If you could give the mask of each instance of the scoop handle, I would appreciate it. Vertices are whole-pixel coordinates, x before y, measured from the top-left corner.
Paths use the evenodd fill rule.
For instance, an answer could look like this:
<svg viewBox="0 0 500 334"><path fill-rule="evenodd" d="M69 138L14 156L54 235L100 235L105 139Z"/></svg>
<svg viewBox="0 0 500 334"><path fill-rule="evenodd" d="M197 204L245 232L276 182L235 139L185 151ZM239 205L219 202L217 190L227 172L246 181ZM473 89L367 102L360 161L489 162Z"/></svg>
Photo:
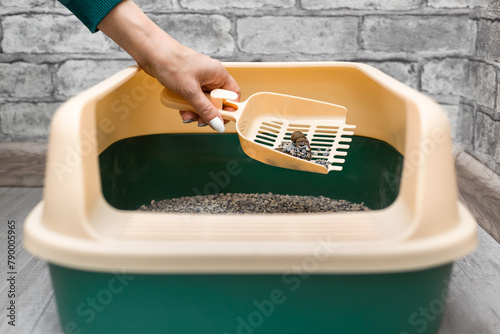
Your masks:
<svg viewBox="0 0 500 334"><path fill-rule="evenodd" d="M228 90L220 89L214 89L210 94L204 93L207 98L212 102L222 115L223 119L237 122L241 114L241 104L231 100L236 100L238 97L237 93ZM161 102L167 107L172 109L196 112L192 105L181 96L165 88L161 95ZM235 108L235 111L228 111L222 110L224 106L230 106Z"/></svg>

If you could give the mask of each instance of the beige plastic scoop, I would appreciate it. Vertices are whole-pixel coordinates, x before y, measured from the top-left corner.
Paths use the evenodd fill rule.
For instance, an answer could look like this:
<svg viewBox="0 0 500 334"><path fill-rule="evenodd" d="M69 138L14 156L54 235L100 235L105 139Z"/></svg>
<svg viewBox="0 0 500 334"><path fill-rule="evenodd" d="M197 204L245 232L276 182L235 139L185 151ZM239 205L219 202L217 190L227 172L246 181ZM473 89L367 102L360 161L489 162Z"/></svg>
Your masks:
<svg viewBox="0 0 500 334"><path fill-rule="evenodd" d="M236 127L242 149L249 157L267 164L284 168L327 174L331 170L340 171L345 160L337 157L346 156L349 145L345 144L351 141L352 131L356 126L346 124L347 109L342 106L309 99L274 93L261 92L252 95L244 102L235 102L238 96L235 92L219 89L215 89L207 96L218 109L224 119L236 122ZM310 161L298 158L276 150L280 145L282 141L290 141L291 134L295 131L302 131L310 143L312 156ZM161 98L163 104L169 108L190 111L194 111L193 107L180 96L164 88ZM317 160L328 160L328 168L315 162ZM222 109L227 106L234 107L236 111L226 111Z"/></svg>

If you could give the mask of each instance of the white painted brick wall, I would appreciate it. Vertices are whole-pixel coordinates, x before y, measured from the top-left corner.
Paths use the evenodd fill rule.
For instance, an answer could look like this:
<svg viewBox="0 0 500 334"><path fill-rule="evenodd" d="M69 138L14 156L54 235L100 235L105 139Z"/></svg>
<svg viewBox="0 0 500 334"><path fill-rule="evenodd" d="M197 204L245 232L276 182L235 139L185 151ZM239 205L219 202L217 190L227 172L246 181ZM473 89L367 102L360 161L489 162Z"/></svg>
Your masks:
<svg viewBox="0 0 500 334"><path fill-rule="evenodd" d="M487 20L480 20L478 23L477 46L477 53L481 58L493 61L500 62L500 22L495 22Z"/></svg>
<svg viewBox="0 0 500 334"><path fill-rule="evenodd" d="M176 8L176 0L163 0L159 1L143 0L134 0L134 1L143 11L148 12L152 12L159 11L163 12L170 11Z"/></svg>
<svg viewBox="0 0 500 334"><path fill-rule="evenodd" d="M91 34L76 18L71 16L51 15L42 14L38 15L21 14L17 15L8 16L2 19L3 34L3 38L1 46L4 53L107 53L119 50L116 45L102 34Z"/></svg>
<svg viewBox="0 0 500 334"><path fill-rule="evenodd" d="M68 60L60 66L56 73L56 96L62 99L66 99L77 94L109 77L115 73L131 65L136 63L132 61L122 60L103 60L99 61L91 60Z"/></svg>
<svg viewBox="0 0 500 334"><path fill-rule="evenodd" d="M227 18L221 15L180 14L171 14L167 15L149 15L161 28L170 33L170 35L182 43L200 52L219 57L229 57L233 55L234 51L234 37L230 34L231 26L231 21Z"/></svg>
<svg viewBox="0 0 500 334"><path fill-rule="evenodd" d="M301 2L304 9L314 10L329 9L341 9L345 8L350 9L375 10L398 10L400 11L418 8L422 3L422 0L338 0L334 1L328 0L302 0Z"/></svg>
<svg viewBox="0 0 500 334"><path fill-rule="evenodd" d="M428 0L428 4L430 7L437 8L468 8L473 0Z"/></svg>
<svg viewBox="0 0 500 334"><path fill-rule="evenodd" d="M370 50L384 52L440 53L441 54L468 54L472 51L475 29L474 24L463 17L437 16L424 16L406 15L404 16L370 16L365 19L362 29L362 37L365 48Z"/></svg>
<svg viewBox="0 0 500 334"><path fill-rule="evenodd" d="M422 68L421 79L421 88L424 93L434 98L439 102L454 104L458 104L458 96L463 95L462 91L465 75L466 60L461 58L449 58L451 59L436 60L432 60L425 63Z"/></svg>
<svg viewBox="0 0 500 334"><path fill-rule="evenodd" d="M357 52L357 35L358 17L285 17L265 16L263 17L252 17L239 19L237 23L238 45L241 51L251 54L333 54Z"/></svg>
<svg viewBox="0 0 500 334"><path fill-rule="evenodd" d="M500 132L500 121L493 119L490 115L481 112L477 112L474 124L474 129L473 140L474 146L472 150L473 154L489 167L498 173L500 173L499 163L500 165L500 147L498 144L498 135Z"/></svg>
<svg viewBox="0 0 500 334"><path fill-rule="evenodd" d="M59 105L59 103L35 103L19 102L17 103L6 103L0 106L0 133L7 141L31 141L36 142L41 141L45 141L48 135L49 124L53 113Z"/></svg>
<svg viewBox="0 0 500 334"><path fill-rule="evenodd" d="M290 8L295 6L296 0L237 0L239 1L231 0L179 0L180 6L187 9L200 10L216 10L232 8L254 9L269 8Z"/></svg>
<svg viewBox="0 0 500 334"><path fill-rule="evenodd" d="M417 74L416 63L411 63L397 62L391 61L389 62L367 62L367 64L376 68L396 79L400 81L413 88L418 89L419 85L419 78Z"/></svg>
<svg viewBox="0 0 500 334"><path fill-rule="evenodd" d="M1 7L10 8L26 8L47 7L51 7L55 1L51 0L0 0L0 5Z"/></svg>
<svg viewBox="0 0 500 334"><path fill-rule="evenodd" d="M51 73L48 65L44 64L39 65L21 62L16 62L9 64L0 64L0 97L9 98L39 98L50 97L53 89L53 82Z"/></svg>
<svg viewBox="0 0 500 334"><path fill-rule="evenodd" d="M224 61L250 61L337 60L360 61L376 67L412 87L421 90L442 104L449 115L455 140L491 168L500 173L499 149L500 145L500 1L496 0L194 0L136 0L137 4L164 29L181 42L197 50ZM57 106L63 101L132 63L132 59L101 33L92 34L63 6L54 0L0 0L0 141L43 141L47 139L49 119Z"/></svg>
<svg viewBox="0 0 500 334"><path fill-rule="evenodd" d="M496 67L483 62L471 61L468 66L466 86L464 90L464 95L475 102L477 104L491 109L495 109L496 93L497 73L498 71Z"/></svg>

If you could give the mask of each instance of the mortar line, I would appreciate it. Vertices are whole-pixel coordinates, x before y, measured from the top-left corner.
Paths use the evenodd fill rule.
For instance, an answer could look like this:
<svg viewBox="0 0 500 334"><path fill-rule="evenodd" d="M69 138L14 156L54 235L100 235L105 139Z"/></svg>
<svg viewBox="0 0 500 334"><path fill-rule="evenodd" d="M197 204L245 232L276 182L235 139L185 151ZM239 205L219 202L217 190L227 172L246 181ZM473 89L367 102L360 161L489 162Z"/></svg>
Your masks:
<svg viewBox="0 0 500 334"><path fill-rule="evenodd" d="M360 16L358 21L358 25L357 30L358 28L357 35L357 39L358 49L361 50L365 50L365 47L363 37L362 35L364 22L364 16Z"/></svg>
<svg viewBox="0 0 500 334"><path fill-rule="evenodd" d="M307 10L303 8L302 1L303 0L296 0L296 2L295 6L299 11L303 11L306 12Z"/></svg>

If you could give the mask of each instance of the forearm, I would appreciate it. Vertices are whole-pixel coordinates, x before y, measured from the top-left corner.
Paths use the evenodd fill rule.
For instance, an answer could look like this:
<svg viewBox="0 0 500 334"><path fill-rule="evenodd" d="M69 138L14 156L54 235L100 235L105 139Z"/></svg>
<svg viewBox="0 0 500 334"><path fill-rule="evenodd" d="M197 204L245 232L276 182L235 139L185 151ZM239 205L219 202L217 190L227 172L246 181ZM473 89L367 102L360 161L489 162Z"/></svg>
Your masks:
<svg viewBox="0 0 500 334"><path fill-rule="evenodd" d="M146 16L138 6L132 1L128 0L124 0L113 8L103 20L99 23L98 28L134 58L138 65L151 75L155 76L155 64L161 63L165 64L165 61L175 58L183 46L171 37Z"/></svg>
<svg viewBox="0 0 500 334"><path fill-rule="evenodd" d="M119 45L135 59L141 68L159 81L162 85L185 98L196 111L196 114L189 112L183 112L182 117L185 122L198 121L199 126L209 125L219 132L224 132L223 120L219 112L211 102L204 96L203 91L219 88L231 90L239 94L240 90L236 82L229 74L220 62L205 55L199 53L181 44L171 37L146 16L131 0L124 0L115 7L98 25L99 29Z"/></svg>

